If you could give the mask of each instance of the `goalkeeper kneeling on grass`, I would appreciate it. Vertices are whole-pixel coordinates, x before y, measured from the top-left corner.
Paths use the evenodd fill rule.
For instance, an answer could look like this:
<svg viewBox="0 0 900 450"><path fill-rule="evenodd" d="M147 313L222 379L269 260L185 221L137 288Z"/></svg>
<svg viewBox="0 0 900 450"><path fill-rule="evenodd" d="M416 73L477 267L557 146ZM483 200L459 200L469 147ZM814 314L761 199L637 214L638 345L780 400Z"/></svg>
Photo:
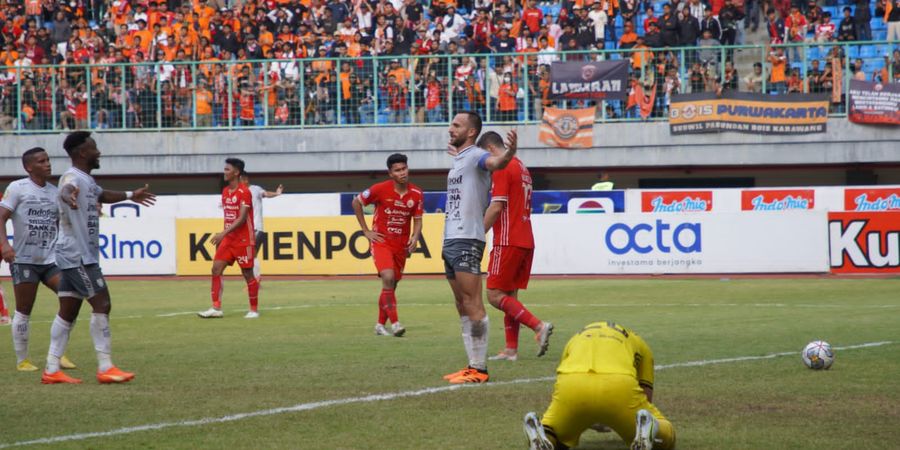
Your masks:
<svg viewBox="0 0 900 450"><path fill-rule="evenodd" d="M643 339L632 331L612 322L596 322L588 325L567 343L557 370L557 378L550 406L540 420L533 411L525 415L524 428L532 450L559 450L577 446L581 435L586 429L602 425L615 431L633 450L672 449L675 444L675 431L673 426L652 403L654 365L652 352Z"/></svg>

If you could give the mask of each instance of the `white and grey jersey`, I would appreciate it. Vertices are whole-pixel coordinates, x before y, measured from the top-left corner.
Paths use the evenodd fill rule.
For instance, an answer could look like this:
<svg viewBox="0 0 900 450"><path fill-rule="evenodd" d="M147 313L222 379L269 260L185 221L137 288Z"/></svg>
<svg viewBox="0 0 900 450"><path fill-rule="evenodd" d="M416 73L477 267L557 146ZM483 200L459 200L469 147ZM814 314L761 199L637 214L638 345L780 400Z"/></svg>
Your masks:
<svg viewBox="0 0 900 450"><path fill-rule="evenodd" d="M257 185L250 185L249 188L252 199L252 203L254 224L254 231L260 232L264 231L263 224L263 201L265 194L265 189Z"/></svg>
<svg viewBox="0 0 900 450"><path fill-rule="evenodd" d="M485 236L483 221L485 212L489 206L491 185L491 173L487 170L485 163L489 155L487 151L475 146L470 146L462 151L455 157L453 166L448 175L447 197L444 236L444 240L457 239L473 239L484 242Z"/></svg>
<svg viewBox="0 0 900 450"><path fill-rule="evenodd" d="M11 219L14 231L13 240L13 247L16 254L15 263L20 264L46 265L55 263L54 245L57 239L59 214L57 205L58 191L55 185L47 183L43 186L36 185L29 177L12 182L7 188L0 205L11 212Z"/></svg>
<svg viewBox="0 0 900 450"><path fill-rule="evenodd" d="M60 269L70 269L99 262L99 197L103 190L95 181L93 177L76 168L72 167L63 174L60 180L59 191L64 191L67 185L73 185L78 188L77 205L79 209L73 209L60 199L58 203L60 220L59 231L56 248L56 261Z"/></svg>

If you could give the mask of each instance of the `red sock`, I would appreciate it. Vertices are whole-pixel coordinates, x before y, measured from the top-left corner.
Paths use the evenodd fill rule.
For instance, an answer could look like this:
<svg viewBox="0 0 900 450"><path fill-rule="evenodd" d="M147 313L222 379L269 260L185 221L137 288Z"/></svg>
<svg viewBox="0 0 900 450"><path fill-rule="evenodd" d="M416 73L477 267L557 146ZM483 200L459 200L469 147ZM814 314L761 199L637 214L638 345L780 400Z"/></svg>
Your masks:
<svg viewBox="0 0 900 450"><path fill-rule="evenodd" d="M387 309L386 310L388 317L392 324L396 324L398 322L397 305L395 294L395 290L386 290L386 289L382 291L386 294Z"/></svg>
<svg viewBox="0 0 900 450"><path fill-rule="evenodd" d="M378 300L378 309L379 313L378 320L378 324L384 325L386 322L388 317L386 311L388 307L387 304L387 298L386 291L382 290Z"/></svg>
<svg viewBox="0 0 900 450"><path fill-rule="evenodd" d="M508 296L504 296L499 305L501 310L513 319L535 331L540 327L541 321L531 313L515 298Z"/></svg>
<svg viewBox="0 0 900 450"><path fill-rule="evenodd" d="M217 309L221 309L221 298L223 290L222 276L212 276L212 283L211 294L212 298L213 308Z"/></svg>
<svg viewBox="0 0 900 450"><path fill-rule="evenodd" d="M251 280L247 282L248 293L250 306L250 311L256 312L258 308L258 302L259 282L255 278L251 278Z"/></svg>
<svg viewBox="0 0 900 450"><path fill-rule="evenodd" d="M516 350L518 345L518 340L520 323L511 316L505 313L504 318L504 324L506 343L506 348L509 349Z"/></svg>

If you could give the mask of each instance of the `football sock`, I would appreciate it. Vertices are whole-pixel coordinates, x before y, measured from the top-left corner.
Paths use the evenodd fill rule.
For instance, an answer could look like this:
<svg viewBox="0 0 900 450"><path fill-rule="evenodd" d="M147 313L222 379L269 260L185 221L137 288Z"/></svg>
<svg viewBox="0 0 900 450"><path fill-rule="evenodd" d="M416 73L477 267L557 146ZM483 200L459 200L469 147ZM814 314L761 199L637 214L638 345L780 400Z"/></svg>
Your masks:
<svg viewBox="0 0 900 450"><path fill-rule="evenodd" d="M397 303L396 300L395 292L392 288L391 290L385 289L383 291L386 295L387 308L386 312L388 317L392 324L396 324L398 321Z"/></svg>
<svg viewBox="0 0 900 450"><path fill-rule="evenodd" d="M487 354L489 327L489 319L486 315L481 321L471 321L471 346L472 352L470 355L470 367L483 371L487 370L486 362L487 358Z"/></svg>
<svg viewBox="0 0 900 450"><path fill-rule="evenodd" d="M537 332L542 322L536 317L515 298L508 296L504 296L501 300L499 306L500 309L509 316L518 322L530 328Z"/></svg>
<svg viewBox="0 0 900 450"><path fill-rule="evenodd" d="M378 324L384 325L386 323L388 316L386 311L388 307L387 304L387 300L386 291L382 290L378 300Z"/></svg>
<svg viewBox="0 0 900 450"><path fill-rule="evenodd" d="M221 298L223 291L222 276L212 276L212 285L211 292L213 308L217 309L221 309Z"/></svg>
<svg viewBox="0 0 900 450"><path fill-rule="evenodd" d="M520 323L513 318L508 314L504 314L504 327L506 343L505 349L516 350L518 346L518 342Z"/></svg>
<svg viewBox="0 0 900 450"><path fill-rule="evenodd" d="M465 350L469 361L470 366L473 360L472 339L471 333L472 329L472 323L468 316L460 316L461 327L461 331Z"/></svg>
<svg viewBox="0 0 900 450"><path fill-rule="evenodd" d="M254 278L247 282L249 302L250 306L250 310L256 312L258 309L258 294L260 285L258 281Z"/></svg>
<svg viewBox="0 0 900 450"><path fill-rule="evenodd" d="M656 416L658 426L655 438L656 442L653 446L654 449L669 450L675 448L676 438L675 430L671 422L665 418Z"/></svg>
<svg viewBox="0 0 900 450"><path fill-rule="evenodd" d="M90 333L92 337L98 361L98 371L104 372L113 366L111 359L111 336L109 326L109 318L108 314L93 313L90 322Z"/></svg>
<svg viewBox="0 0 900 450"><path fill-rule="evenodd" d="M56 316L51 326L51 337L47 360L46 373L54 373L59 371L59 361L62 355L64 355L68 342L71 329L73 324L64 320L58 316Z"/></svg>
<svg viewBox="0 0 900 450"><path fill-rule="evenodd" d="M28 344L30 329L30 325L29 316L16 311L12 320L12 335L15 353L17 359L17 363L20 363L28 357Z"/></svg>

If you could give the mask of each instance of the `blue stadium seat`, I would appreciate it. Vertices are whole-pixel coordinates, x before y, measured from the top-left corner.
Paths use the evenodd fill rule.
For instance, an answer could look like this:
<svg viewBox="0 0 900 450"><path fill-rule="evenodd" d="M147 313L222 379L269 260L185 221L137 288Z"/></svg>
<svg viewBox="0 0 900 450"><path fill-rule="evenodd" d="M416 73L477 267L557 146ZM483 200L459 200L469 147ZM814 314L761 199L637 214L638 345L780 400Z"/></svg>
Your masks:
<svg viewBox="0 0 900 450"><path fill-rule="evenodd" d="M886 25L882 19L880 18L873 18L870 22L870 26L874 32L874 30L886 30Z"/></svg>
<svg viewBox="0 0 900 450"><path fill-rule="evenodd" d="M886 29L882 29L884 30L873 30L872 32L873 36L873 40L877 41L881 41L886 40L887 36L887 32Z"/></svg>
<svg viewBox="0 0 900 450"><path fill-rule="evenodd" d="M608 50L613 50L616 48L616 44L618 43L611 41L605 41L604 46L605 49Z"/></svg>

